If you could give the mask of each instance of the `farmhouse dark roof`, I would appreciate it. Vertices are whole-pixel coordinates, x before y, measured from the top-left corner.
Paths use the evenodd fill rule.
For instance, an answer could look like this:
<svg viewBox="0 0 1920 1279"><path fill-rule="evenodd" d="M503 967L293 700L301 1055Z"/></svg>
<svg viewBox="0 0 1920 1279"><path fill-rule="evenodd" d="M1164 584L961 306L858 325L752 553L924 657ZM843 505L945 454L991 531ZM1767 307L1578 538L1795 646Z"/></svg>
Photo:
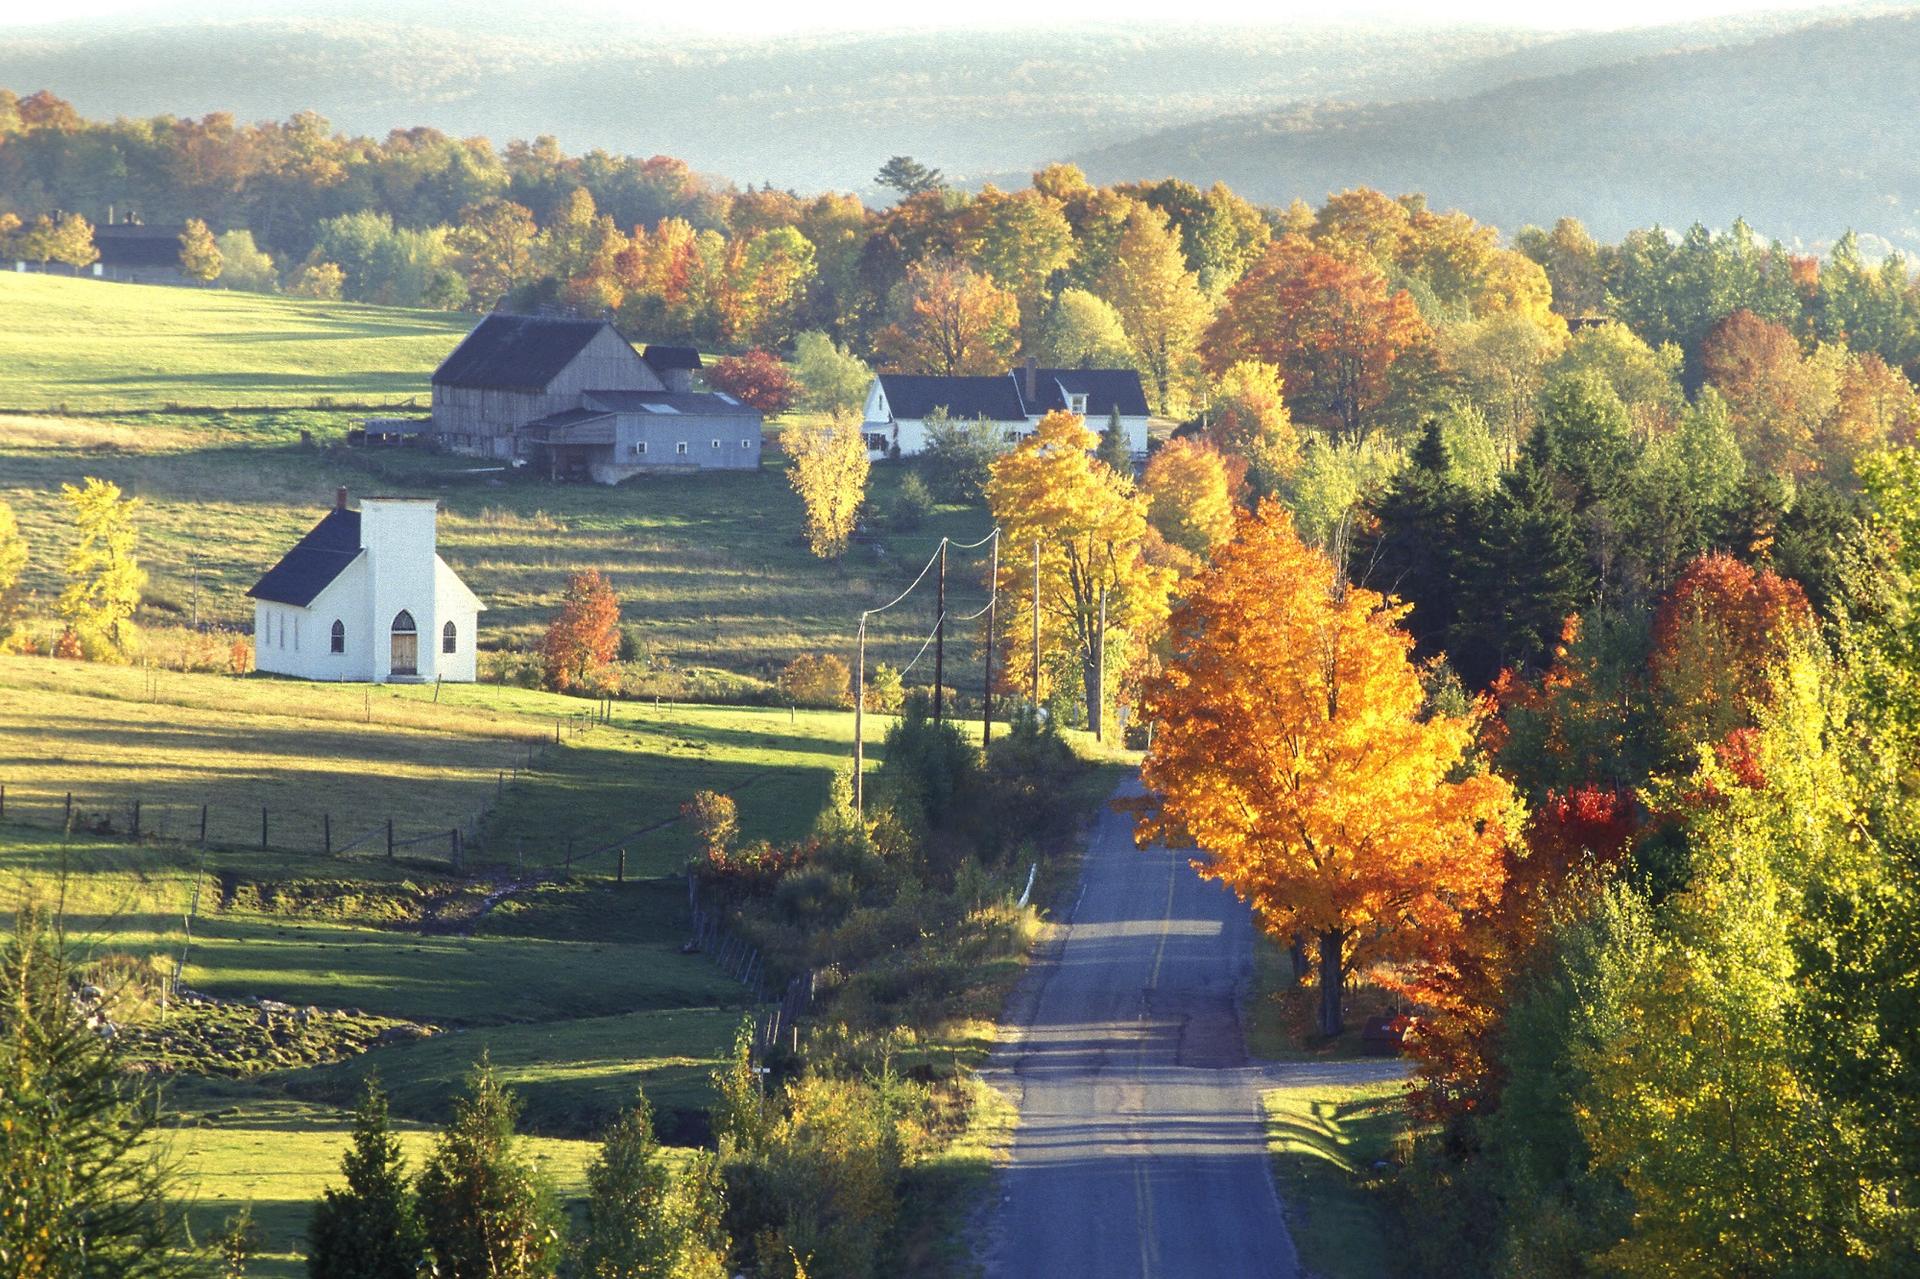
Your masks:
<svg viewBox="0 0 1920 1279"><path fill-rule="evenodd" d="M1044 369L1036 369L1037 402L1029 405L1030 411L1038 413L1069 408L1066 395L1087 395L1086 414L1089 419L1109 417L1116 408L1124 416L1145 416L1149 411L1138 372L1131 369ZM1024 370L1016 370L1012 376L1024 387Z"/></svg>
<svg viewBox="0 0 1920 1279"><path fill-rule="evenodd" d="M983 418L1001 422L1025 421L1027 413L1014 380L1008 377L961 376L957 377L893 374L882 374L879 378L893 417L897 419L923 419L937 408L944 407L951 417L959 419Z"/></svg>
<svg viewBox="0 0 1920 1279"><path fill-rule="evenodd" d="M730 395L714 393L613 390L590 390L582 393L583 402L609 411L623 413L648 413L664 415L739 416L760 416L758 412Z"/></svg>
<svg viewBox="0 0 1920 1279"><path fill-rule="evenodd" d="M543 391L609 323L605 321L497 314L488 315L441 364L431 379L434 385L487 389Z"/></svg>
<svg viewBox="0 0 1920 1279"><path fill-rule="evenodd" d="M305 608L361 553L361 519L360 512L336 508L331 511L247 592L250 597Z"/></svg>
<svg viewBox="0 0 1920 1279"><path fill-rule="evenodd" d="M94 243L100 255L100 262L107 267L132 268L179 268L181 245L180 231L146 227L136 224L112 224L94 228Z"/></svg>
<svg viewBox="0 0 1920 1279"><path fill-rule="evenodd" d="M697 347L650 344L645 348L643 359L657 371L668 370L700 370L703 366Z"/></svg>

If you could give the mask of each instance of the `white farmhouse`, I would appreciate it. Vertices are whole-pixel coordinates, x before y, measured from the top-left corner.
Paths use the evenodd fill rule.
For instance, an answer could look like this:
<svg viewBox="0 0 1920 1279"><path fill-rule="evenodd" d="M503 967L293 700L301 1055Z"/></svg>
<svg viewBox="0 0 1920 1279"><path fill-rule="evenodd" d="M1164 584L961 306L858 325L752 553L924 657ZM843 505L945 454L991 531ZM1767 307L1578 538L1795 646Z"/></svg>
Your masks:
<svg viewBox="0 0 1920 1279"><path fill-rule="evenodd" d="M911 456L925 450L927 418L939 409L955 420L983 420L995 426L1010 443L1033 431L1048 412L1067 411L1082 416L1094 432L1104 431L1117 413L1136 461L1145 458L1148 447L1149 410L1137 371L1130 369L1076 369L1042 368L1032 362L1003 376L940 376L880 374L871 383L863 411L863 428L871 455Z"/></svg>
<svg viewBox="0 0 1920 1279"><path fill-rule="evenodd" d="M334 508L247 592L255 600L254 661L260 671L315 680L380 682L475 681L477 616L484 606L436 552L437 501L431 499L368 497L357 511L348 509L346 489L339 489Z"/></svg>

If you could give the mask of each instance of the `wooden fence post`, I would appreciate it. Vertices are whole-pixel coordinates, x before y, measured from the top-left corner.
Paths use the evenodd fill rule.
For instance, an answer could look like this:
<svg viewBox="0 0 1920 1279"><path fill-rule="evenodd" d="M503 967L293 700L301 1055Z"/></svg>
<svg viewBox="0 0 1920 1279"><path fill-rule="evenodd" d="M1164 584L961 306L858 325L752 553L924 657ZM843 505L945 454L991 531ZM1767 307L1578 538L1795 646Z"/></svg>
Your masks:
<svg viewBox="0 0 1920 1279"><path fill-rule="evenodd" d="M618 851L617 874L617 883L624 883L627 855L627 849L623 846Z"/></svg>
<svg viewBox="0 0 1920 1279"><path fill-rule="evenodd" d="M458 826L450 829L450 848L453 865L457 869L463 865L461 843L461 835Z"/></svg>
<svg viewBox="0 0 1920 1279"><path fill-rule="evenodd" d="M331 855L331 827L330 814L323 814L323 850L326 855Z"/></svg>
<svg viewBox="0 0 1920 1279"><path fill-rule="evenodd" d="M203 803L200 814L200 829L199 842L202 847L206 846L207 839L208 817L209 804Z"/></svg>
<svg viewBox="0 0 1920 1279"><path fill-rule="evenodd" d="M73 805L73 798L71 792L67 792L65 798L65 809L64 828L70 832L72 827Z"/></svg>
<svg viewBox="0 0 1920 1279"><path fill-rule="evenodd" d="M5 813L5 788L4 783L0 783L0 819L4 819Z"/></svg>
<svg viewBox="0 0 1920 1279"><path fill-rule="evenodd" d="M131 824L132 828L131 835L136 842L140 837L141 829L141 801L136 797L132 802L131 812L132 816Z"/></svg>
<svg viewBox="0 0 1920 1279"><path fill-rule="evenodd" d="M395 856L395 847L393 819L389 817L386 821L386 841L389 860L393 860Z"/></svg>
<svg viewBox="0 0 1920 1279"><path fill-rule="evenodd" d="M261 849L265 851L268 847L268 808L263 805L261 811Z"/></svg>

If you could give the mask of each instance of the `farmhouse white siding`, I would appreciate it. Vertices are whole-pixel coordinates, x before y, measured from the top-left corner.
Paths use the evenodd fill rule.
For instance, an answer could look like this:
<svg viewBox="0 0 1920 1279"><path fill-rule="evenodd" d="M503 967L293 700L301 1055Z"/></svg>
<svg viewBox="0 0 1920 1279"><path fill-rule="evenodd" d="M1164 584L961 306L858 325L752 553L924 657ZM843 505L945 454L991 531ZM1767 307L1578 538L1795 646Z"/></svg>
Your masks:
<svg viewBox="0 0 1920 1279"><path fill-rule="evenodd" d="M1009 443L1032 432L1046 413L1063 410L1080 414L1094 431L1105 431L1117 410L1132 455L1143 460L1148 448L1149 413L1137 373L1132 370L1073 370L1026 368L1001 377L947 377L883 374L873 380L864 405L863 422L871 456L914 456L927 448L927 418L939 410L952 419L989 421Z"/></svg>
<svg viewBox="0 0 1920 1279"><path fill-rule="evenodd" d="M431 499L367 498L356 513L346 510L343 496L333 512L255 587L255 664L260 671L313 680L387 682L392 680L470 682L476 678L477 618L484 606L436 552L436 503Z"/></svg>

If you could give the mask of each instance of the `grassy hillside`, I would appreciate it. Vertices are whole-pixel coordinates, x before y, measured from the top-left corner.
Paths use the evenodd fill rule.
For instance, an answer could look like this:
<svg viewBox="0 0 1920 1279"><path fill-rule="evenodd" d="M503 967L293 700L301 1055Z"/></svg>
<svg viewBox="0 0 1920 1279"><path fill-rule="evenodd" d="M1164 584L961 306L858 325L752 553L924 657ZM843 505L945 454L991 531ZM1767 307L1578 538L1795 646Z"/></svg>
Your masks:
<svg viewBox="0 0 1920 1279"><path fill-rule="evenodd" d="M0 274L0 410L64 407L76 410L184 406L278 405L307 406L326 399L349 403L398 402L414 396L424 406L431 372L470 328L473 317L207 289L132 285L8 271Z"/></svg>
<svg viewBox="0 0 1920 1279"><path fill-rule="evenodd" d="M1605 239L1654 222L1681 228L1697 220L1719 227L1742 215L1763 234L1815 246L1852 227L1881 248L1920 251L1920 176L1903 122L1920 110L1913 67L1920 56L1920 15L1909 12L1837 20L1741 44L1679 50L1556 74L1541 69L1476 93L1346 106L1298 105L1175 127L1080 156L1095 180L1156 179L1170 172L1202 184L1222 179L1250 198L1279 203L1297 197L1317 204L1329 192L1362 185L1426 193L1436 207L1459 208L1508 230L1575 215Z"/></svg>
<svg viewBox="0 0 1920 1279"><path fill-rule="evenodd" d="M519 784L496 793L493 757L522 750L582 703L536 692L480 687L373 689L211 675L158 674L16 657L0 659L0 772L8 772L8 819L0 822L0 922L26 901L60 905L70 941L97 980L123 993L116 1012L136 1058L171 1076L169 1152L185 1171L200 1232L251 1202L268 1241L255 1275L288 1279L301 1273L296 1242L317 1189L335 1179L349 1106L368 1072L379 1072L416 1157L483 1052L524 1099L536 1150L566 1192L577 1193L593 1135L644 1086L670 1139L698 1140L711 1071L728 1046L750 996L704 955L681 953L690 928L684 878L687 834L671 825L632 845L624 884L606 856L565 880L543 881L521 870L562 856L568 834L584 845L632 826L669 821L694 787L737 789L748 837L792 836L810 824L849 748L851 716L748 709L617 706L613 723L563 738ZM215 805L335 802L360 817L392 806L420 823L491 803L466 875L426 861L217 846L209 849L47 829L46 781L54 775L86 777L91 792L210 795ZM185 987L223 1001L262 999L323 1010L316 1020L265 1019L250 1005L159 1005L156 992L177 965ZM434 1031L425 1040L362 1047L400 1022Z"/></svg>

